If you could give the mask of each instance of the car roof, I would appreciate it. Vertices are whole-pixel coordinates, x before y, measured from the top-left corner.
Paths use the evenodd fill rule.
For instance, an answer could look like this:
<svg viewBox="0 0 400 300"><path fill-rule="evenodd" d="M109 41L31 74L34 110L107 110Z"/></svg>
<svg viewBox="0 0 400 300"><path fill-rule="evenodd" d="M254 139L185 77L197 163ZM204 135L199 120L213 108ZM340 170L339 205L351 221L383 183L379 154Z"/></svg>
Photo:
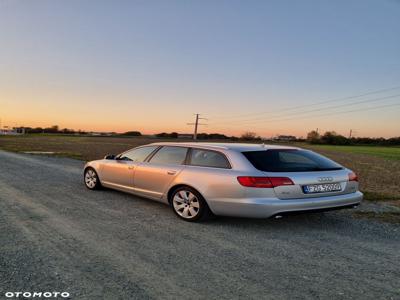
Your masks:
<svg viewBox="0 0 400 300"><path fill-rule="evenodd" d="M158 142L156 143L152 143L152 145L167 146L180 146L193 147L211 149L217 150L220 149L238 151L242 152L243 151L259 151L271 149L300 149L296 147L277 145L259 144L241 143L223 143L201 142Z"/></svg>

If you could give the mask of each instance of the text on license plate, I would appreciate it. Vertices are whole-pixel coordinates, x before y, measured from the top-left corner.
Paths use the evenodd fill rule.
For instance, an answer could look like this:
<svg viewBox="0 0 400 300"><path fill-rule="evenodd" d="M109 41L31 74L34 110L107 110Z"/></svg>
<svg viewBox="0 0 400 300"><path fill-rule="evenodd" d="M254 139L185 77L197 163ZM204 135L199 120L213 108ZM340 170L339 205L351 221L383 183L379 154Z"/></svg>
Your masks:
<svg viewBox="0 0 400 300"><path fill-rule="evenodd" d="M303 192L307 194L312 193L317 193L330 192L339 191L341 190L341 186L340 183L330 183L328 184L323 184L307 185L303 186Z"/></svg>

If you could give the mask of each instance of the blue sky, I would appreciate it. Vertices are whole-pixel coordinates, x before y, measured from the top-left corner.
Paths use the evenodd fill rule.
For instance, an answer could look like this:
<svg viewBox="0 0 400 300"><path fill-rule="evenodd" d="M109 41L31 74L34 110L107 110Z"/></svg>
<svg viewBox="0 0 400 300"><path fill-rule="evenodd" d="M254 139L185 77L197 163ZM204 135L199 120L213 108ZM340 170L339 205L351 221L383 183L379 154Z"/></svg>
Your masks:
<svg viewBox="0 0 400 300"><path fill-rule="evenodd" d="M354 95L400 85L400 1L386 0L374 1L114 1L4 1L0 3L0 118L12 125L52 125L93 130L140 130L147 133L174 130L185 133L192 129L185 124L192 121L193 113L198 112L209 118L207 127L203 127L202 131L235 134L250 130L264 136L283 134L305 135L310 129L335 130L344 134L352 127L360 135L387 136L400 135L400 106L343 114L319 117L314 114L308 119L271 122L269 112L277 111L284 116L286 107L303 105L306 111L311 103ZM363 108L400 103L400 97L351 107ZM267 122L243 123L239 115L248 114L247 119L262 111ZM374 97L400 94L400 89L379 94Z"/></svg>

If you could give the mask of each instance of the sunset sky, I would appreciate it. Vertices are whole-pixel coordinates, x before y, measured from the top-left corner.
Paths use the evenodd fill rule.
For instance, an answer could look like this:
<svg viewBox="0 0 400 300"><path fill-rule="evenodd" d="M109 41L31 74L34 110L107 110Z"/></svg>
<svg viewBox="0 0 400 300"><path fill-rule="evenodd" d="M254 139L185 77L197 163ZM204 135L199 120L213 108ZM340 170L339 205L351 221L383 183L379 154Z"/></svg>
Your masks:
<svg viewBox="0 0 400 300"><path fill-rule="evenodd" d="M185 124L194 120L194 113L202 113L209 125L200 127L201 132L216 132L238 135L245 131L253 131L264 137L280 134L303 136L312 129L334 130L346 136L351 128L357 136L400 136L400 1L393 0L325 1L148 1L27 1L0 1L0 115L2 125L15 126L57 126L94 131L117 131L140 130L143 134L166 131L191 132L193 128Z"/></svg>

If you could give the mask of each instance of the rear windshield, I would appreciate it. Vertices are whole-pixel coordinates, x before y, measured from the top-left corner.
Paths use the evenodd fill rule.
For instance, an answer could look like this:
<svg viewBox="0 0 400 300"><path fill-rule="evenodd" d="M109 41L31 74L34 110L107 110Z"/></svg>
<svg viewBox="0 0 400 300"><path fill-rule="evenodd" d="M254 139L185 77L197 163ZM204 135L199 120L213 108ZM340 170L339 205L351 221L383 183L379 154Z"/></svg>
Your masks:
<svg viewBox="0 0 400 300"><path fill-rule="evenodd" d="M272 150L243 152L243 154L251 163L258 170L270 172L297 172L320 171L327 171L344 169L340 165L326 158L311 151L306 150L288 149L270 149Z"/></svg>

